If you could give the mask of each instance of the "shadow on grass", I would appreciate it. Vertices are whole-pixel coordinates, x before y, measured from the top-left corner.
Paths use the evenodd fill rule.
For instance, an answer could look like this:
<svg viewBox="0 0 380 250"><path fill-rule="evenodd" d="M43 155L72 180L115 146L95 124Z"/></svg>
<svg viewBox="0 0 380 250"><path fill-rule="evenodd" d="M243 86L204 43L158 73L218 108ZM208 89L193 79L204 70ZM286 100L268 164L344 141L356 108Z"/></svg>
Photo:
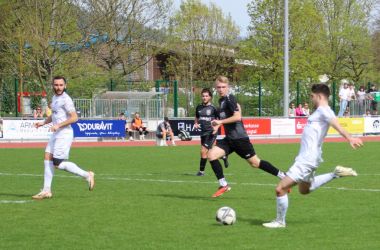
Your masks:
<svg viewBox="0 0 380 250"><path fill-rule="evenodd" d="M249 218L238 216L237 219L237 221L240 221L248 223L252 225L260 226L261 227L263 223L268 222L261 219Z"/></svg>

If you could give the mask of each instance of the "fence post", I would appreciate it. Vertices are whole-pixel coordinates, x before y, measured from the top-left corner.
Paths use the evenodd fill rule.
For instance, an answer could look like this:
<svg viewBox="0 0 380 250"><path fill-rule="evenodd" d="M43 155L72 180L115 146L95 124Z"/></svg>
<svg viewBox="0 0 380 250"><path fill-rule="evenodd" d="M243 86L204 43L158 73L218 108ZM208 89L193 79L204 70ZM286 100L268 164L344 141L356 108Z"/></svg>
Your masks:
<svg viewBox="0 0 380 250"><path fill-rule="evenodd" d="M259 85L259 97L258 95L259 99L258 101L259 107L259 117L261 117L262 113L262 84L260 79L258 83Z"/></svg>
<svg viewBox="0 0 380 250"><path fill-rule="evenodd" d="M14 80L15 96L15 116L18 117L18 81L16 77ZM22 103L21 104L22 106Z"/></svg>
<svg viewBox="0 0 380 250"><path fill-rule="evenodd" d="M111 77L110 82L110 91L113 91L113 80Z"/></svg>
<svg viewBox="0 0 380 250"><path fill-rule="evenodd" d="M334 81L332 85L332 103L333 101L332 106L332 108L335 114L336 110L336 82Z"/></svg>
<svg viewBox="0 0 380 250"><path fill-rule="evenodd" d="M174 96L173 94L174 100L174 117L178 117L178 84L177 80L174 80Z"/></svg>

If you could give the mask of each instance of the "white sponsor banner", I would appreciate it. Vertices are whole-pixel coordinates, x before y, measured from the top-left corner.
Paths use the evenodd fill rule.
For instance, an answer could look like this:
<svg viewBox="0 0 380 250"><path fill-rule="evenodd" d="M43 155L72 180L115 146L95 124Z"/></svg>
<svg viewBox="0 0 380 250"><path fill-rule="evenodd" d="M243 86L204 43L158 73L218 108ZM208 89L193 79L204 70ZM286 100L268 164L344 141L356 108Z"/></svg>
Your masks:
<svg viewBox="0 0 380 250"><path fill-rule="evenodd" d="M274 118L276 119L271 119L271 135L295 135L295 119L290 119L286 118L280 119Z"/></svg>
<svg viewBox="0 0 380 250"><path fill-rule="evenodd" d="M364 133L380 133L380 117L365 117L365 126Z"/></svg>
<svg viewBox="0 0 380 250"><path fill-rule="evenodd" d="M49 132L49 128L52 126L51 123L41 127L40 126L37 130L34 126L34 123L38 122L43 120L4 120L3 123L3 138L6 139L48 139L52 133L53 132Z"/></svg>

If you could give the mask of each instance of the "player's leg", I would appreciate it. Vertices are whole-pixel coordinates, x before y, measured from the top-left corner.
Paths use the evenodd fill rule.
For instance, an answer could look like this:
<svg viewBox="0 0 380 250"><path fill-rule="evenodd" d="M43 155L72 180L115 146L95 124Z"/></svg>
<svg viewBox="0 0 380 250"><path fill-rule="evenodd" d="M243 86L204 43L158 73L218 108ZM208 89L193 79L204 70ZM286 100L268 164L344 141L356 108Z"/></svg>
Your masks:
<svg viewBox="0 0 380 250"><path fill-rule="evenodd" d="M286 215L288 207L288 190L292 187L297 184L293 179L287 176L285 176L279 183L276 188L276 219L270 222L266 223L263 224L264 227L271 228L284 228L286 225Z"/></svg>
<svg viewBox="0 0 380 250"><path fill-rule="evenodd" d="M171 130L169 133L172 145L173 146L175 146L176 145L174 139L174 134Z"/></svg>
<svg viewBox="0 0 380 250"><path fill-rule="evenodd" d="M208 136L201 136L201 142L200 157L200 161L199 170L197 174L195 175L200 176L204 176L204 173L207 161L207 157L208 147L207 149L204 145L207 138L206 137Z"/></svg>
<svg viewBox="0 0 380 250"><path fill-rule="evenodd" d="M55 170L52 160L53 155L50 153L54 151L53 150L55 138L53 134L49 140L49 141L45 150L44 163L44 180L43 189L37 194L31 197L34 199L41 200L41 199L50 198L52 197L51 186L54 174L54 170Z"/></svg>
<svg viewBox="0 0 380 250"><path fill-rule="evenodd" d="M55 144L54 148L55 148L53 155L53 163L58 169L67 171L68 172L72 173L86 179L89 185L89 190L92 191L95 185L94 174L92 171L86 171L82 169L74 163L73 162L65 161L64 160L69 158L69 153L73 138L72 135L64 137L58 138L57 137Z"/></svg>
<svg viewBox="0 0 380 250"><path fill-rule="evenodd" d="M285 174L269 162L260 159L256 154L252 144L251 143L248 138L242 138L244 139L235 140L233 141L236 153L241 157L247 160L251 167L258 168L264 171L280 178L280 179L284 178Z"/></svg>
<svg viewBox="0 0 380 250"><path fill-rule="evenodd" d="M343 166L337 166L334 170L333 172L320 175L314 177L314 178L311 182L309 192L315 190L334 179L342 177L353 176L357 176L357 175L356 171L351 168L341 167Z"/></svg>
<svg viewBox="0 0 380 250"><path fill-rule="evenodd" d="M227 182L224 177L223 170L223 169L218 159L225 155L230 153L230 149L227 141L226 138L225 139L218 141L216 145L209 150L207 156L213 170L218 180L220 186L216 193L211 197L217 197L230 190L231 188L229 187Z"/></svg>

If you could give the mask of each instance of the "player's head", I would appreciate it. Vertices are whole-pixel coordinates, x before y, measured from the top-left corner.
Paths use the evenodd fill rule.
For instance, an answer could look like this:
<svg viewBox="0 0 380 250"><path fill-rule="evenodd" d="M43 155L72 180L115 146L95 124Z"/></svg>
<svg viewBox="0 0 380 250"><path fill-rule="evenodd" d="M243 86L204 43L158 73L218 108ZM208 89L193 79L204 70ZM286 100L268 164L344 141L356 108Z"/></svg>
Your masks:
<svg viewBox="0 0 380 250"><path fill-rule="evenodd" d="M229 87L229 81L227 77L223 76L219 76L216 78L215 85L215 86L219 95L222 97L226 96L228 95Z"/></svg>
<svg viewBox="0 0 380 250"><path fill-rule="evenodd" d="M62 95L64 92L66 88L66 79L62 76L55 76L52 83L53 89L56 95Z"/></svg>
<svg viewBox="0 0 380 250"><path fill-rule="evenodd" d="M316 84L313 84L311 90L311 98L314 104L317 106L323 101L325 102L329 100L328 99L330 95L330 90L328 86L325 84L320 83Z"/></svg>
<svg viewBox="0 0 380 250"><path fill-rule="evenodd" d="M140 116L138 112L136 112L134 116L137 118L141 117Z"/></svg>
<svg viewBox="0 0 380 250"><path fill-rule="evenodd" d="M207 104L211 101L212 97L212 93L210 89L208 88L204 88L203 90L202 88L201 95L203 104Z"/></svg>
<svg viewBox="0 0 380 250"><path fill-rule="evenodd" d="M164 117L164 121L165 123L169 123L169 118L168 117Z"/></svg>

